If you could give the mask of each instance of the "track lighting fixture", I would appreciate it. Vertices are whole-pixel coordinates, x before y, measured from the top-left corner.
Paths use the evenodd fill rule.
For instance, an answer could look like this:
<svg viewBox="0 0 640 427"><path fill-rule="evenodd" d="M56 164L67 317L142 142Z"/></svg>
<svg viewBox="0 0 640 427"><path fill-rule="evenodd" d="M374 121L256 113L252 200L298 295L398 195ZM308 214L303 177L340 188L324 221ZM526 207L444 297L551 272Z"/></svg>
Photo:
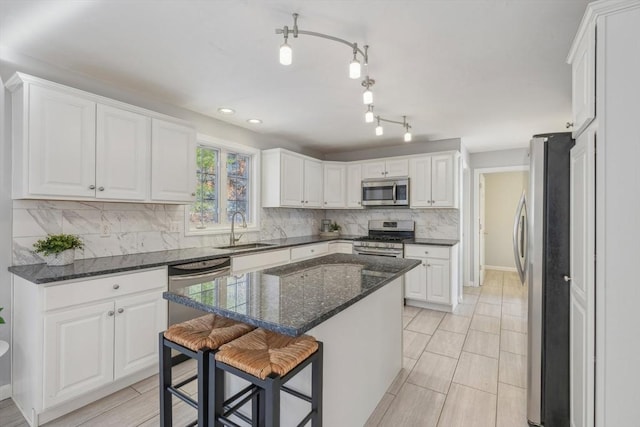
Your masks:
<svg viewBox="0 0 640 427"><path fill-rule="evenodd" d="M299 15L293 12L293 26L291 29L287 26L275 29L275 34L282 34L284 38L283 44L280 47L280 63L284 65L291 65L293 54L291 46L287 43L290 32L294 38L298 38L300 34L322 38L347 45L351 48L353 57L349 65L349 77L352 79L359 79L362 74L362 66L369 66L368 50L369 46L364 44L361 50L356 42L350 42L341 38L317 32L302 30L298 28L297 22ZM383 135L383 128L379 122L388 122L402 125L405 130L404 141L409 142L413 139L409 130L411 127L406 121L405 115L402 122L386 119L379 116L374 116L373 109L373 94L370 87L374 85L375 80L370 78L368 74L365 79L361 83L365 89L362 95L363 103L368 106L365 115L365 123L373 123L377 118L377 125L375 129L375 134L379 136ZM362 62L358 57L360 55Z"/></svg>

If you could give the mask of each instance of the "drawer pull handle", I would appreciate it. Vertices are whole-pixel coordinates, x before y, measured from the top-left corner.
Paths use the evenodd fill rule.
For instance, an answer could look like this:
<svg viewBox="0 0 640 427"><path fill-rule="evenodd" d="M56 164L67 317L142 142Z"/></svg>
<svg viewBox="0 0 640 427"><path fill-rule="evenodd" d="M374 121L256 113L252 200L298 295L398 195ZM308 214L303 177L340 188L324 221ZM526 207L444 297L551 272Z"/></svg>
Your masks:
<svg viewBox="0 0 640 427"><path fill-rule="evenodd" d="M430 252L426 251L425 250L425 254L428 254Z"/></svg>
<svg viewBox="0 0 640 427"><path fill-rule="evenodd" d="M114 316L114 311L110 310L108 313L108 316Z"/></svg>
<svg viewBox="0 0 640 427"><path fill-rule="evenodd" d="M91 190L95 190L96 186L94 185L90 185L89 188Z"/></svg>
<svg viewBox="0 0 640 427"><path fill-rule="evenodd" d="M101 186L97 189L100 191L104 191L106 189L102 186Z"/></svg>
<svg viewBox="0 0 640 427"><path fill-rule="evenodd" d="M120 285L118 284L114 284L113 286L113 290L114 289L116 290L120 288Z"/></svg>
<svg viewBox="0 0 640 427"><path fill-rule="evenodd" d="M313 249L311 249L311 253L314 253L316 251Z"/></svg>
<svg viewBox="0 0 640 427"><path fill-rule="evenodd" d="M119 308L117 311L119 312L117 313L123 313L124 311L124 309L123 308Z"/></svg>

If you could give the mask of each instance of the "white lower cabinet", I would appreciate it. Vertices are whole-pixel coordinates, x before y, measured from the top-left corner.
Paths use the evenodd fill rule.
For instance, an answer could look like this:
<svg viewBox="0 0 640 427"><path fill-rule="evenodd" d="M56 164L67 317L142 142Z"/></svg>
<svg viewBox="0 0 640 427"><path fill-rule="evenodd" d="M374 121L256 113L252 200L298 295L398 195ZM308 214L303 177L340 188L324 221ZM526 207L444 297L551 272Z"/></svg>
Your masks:
<svg viewBox="0 0 640 427"><path fill-rule="evenodd" d="M453 311L458 302L458 257L457 245L449 247L441 246L413 245L405 245L405 258L419 260L421 264L405 274L405 296L406 304L426 308L447 311Z"/></svg>
<svg viewBox="0 0 640 427"><path fill-rule="evenodd" d="M167 302L161 295L167 288L167 269L162 268L85 280L60 282L39 286L17 276L13 278L14 311L13 334L13 400L31 425L43 424L156 373L158 361L158 334L167 328Z"/></svg>

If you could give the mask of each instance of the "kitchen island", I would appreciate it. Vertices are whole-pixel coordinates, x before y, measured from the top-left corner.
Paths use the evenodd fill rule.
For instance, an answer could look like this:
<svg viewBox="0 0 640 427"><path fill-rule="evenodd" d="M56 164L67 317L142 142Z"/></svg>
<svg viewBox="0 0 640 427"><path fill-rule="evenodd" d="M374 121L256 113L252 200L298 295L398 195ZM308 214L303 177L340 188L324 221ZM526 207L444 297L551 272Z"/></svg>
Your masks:
<svg viewBox="0 0 640 427"><path fill-rule="evenodd" d="M294 336L308 333L324 343L324 405L323 416L325 425L338 427L362 426L402 367L402 276L418 265L419 261L394 258L334 254L266 270L218 278L210 282L187 286L163 295L167 300L217 314L277 332ZM308 412L308 405L286 394L282 394L282 426L295 425ZM310 369L306 368L288 384L293 388L308 394L311 380ZM242 380L234 379L229 381L229 394L243 386Z"/></svg>

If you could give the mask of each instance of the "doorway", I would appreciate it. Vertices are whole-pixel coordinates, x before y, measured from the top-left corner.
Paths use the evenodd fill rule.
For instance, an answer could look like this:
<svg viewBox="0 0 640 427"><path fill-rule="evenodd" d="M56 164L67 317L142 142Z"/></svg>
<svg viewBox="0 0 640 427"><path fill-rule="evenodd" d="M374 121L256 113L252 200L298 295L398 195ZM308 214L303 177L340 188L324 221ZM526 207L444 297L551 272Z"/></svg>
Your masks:
<svg viewBox="0 0 640 427"><path fill-rule="evenodd" d="M474 286L481 286L484 281L484 274L487 268L498 271L516 271L513 252L512 237L515 211L522 193L528 189L528 166L513 166L509 167L475 169L474 174L474 211L473 226L474 248Z"/></svg>

